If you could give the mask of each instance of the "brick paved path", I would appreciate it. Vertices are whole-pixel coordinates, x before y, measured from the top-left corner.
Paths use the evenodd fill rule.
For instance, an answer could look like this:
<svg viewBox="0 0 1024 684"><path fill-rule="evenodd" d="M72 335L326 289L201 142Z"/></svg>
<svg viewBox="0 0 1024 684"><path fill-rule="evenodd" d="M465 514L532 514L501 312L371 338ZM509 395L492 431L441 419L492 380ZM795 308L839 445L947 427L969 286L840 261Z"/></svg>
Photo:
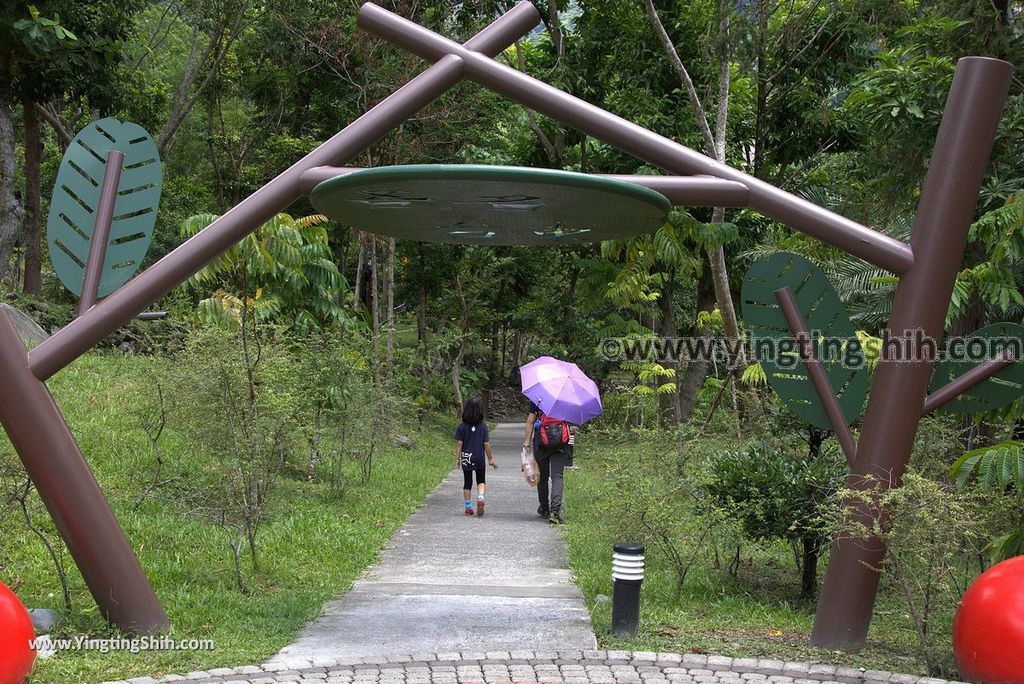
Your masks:
<svg viewBox="0 0 1024 684"><path fill-rule="evenodd" d="M151 684L183 681L198 684L273 684L296 683L343 684L429 684L488 684L509 682L623 684L947 684L945 680L861 669L839 668L830 665L685 654L613 651L511 651L479 653L425 653L386 658L287 660L237 668L222 668L155 679L147 677L126 680L130 684Z"/></svg>

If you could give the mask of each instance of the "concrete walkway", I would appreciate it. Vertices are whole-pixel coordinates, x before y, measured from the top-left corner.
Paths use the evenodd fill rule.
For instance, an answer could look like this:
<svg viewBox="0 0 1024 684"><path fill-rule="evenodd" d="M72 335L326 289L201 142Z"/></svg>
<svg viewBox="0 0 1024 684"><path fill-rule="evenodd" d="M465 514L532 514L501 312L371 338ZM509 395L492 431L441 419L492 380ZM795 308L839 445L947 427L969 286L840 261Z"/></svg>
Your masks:
<svg viewBox="0 0 1024 684"><path fill-rule="evenodd" d="M612 684L960 684L932 678L828 665L709 655L596 650L595 639L582 598L567 569L564 546L555 529L536 516L536 491L526 486L519 469L520 425L501 425L491 434L499 469L488 471L487 515L482 519L462 515L461 472L453 472L396 534L379 563L369 569L349 593L325 606L324 613L300 634L298 640L261 665L217 668L157 678L141 677L106 684L159 684L183 681L192 684L505 684L517 683Z"/></svg>
<svg viewBox="0 0 1024 684"><path fill-rule="evenodd" d="M526 485L519 467L523 424L499 424L490 434L498 468L487 471L486 515L482 518L463 516L462 470L454 470L394 537L377 564L369 568L348 593L325 605L323 614L305 628L294 643L284 648L274 660L384 656L406 653L587 650L596 648L596 640L580 590L574 584L568 568L564 544L555 528L537 516L536 490Z"/></svg>

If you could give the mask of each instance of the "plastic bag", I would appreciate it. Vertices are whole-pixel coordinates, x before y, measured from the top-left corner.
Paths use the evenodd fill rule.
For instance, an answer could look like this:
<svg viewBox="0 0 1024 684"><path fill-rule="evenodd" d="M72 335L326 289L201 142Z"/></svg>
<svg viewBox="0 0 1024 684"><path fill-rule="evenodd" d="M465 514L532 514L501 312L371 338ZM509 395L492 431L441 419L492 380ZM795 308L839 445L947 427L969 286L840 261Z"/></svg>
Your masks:
<svg viewBox="0 0 1024 684"><path fill-rule="evenodd" d="M527 484L533 487L537 486L539 482L539 466L534 458L531 450L523 447L521 454L522 470L524 474Z"/></svg>

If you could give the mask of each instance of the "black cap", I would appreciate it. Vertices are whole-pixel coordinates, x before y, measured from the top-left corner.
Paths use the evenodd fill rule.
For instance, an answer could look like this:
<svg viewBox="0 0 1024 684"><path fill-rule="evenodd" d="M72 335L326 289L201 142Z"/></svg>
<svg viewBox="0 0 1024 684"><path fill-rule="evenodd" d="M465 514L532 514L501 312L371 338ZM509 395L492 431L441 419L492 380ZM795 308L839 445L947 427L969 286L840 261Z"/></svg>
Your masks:
<svg viewBox="0 0 1024 684"><path fill-rule="evenodd" d="M627 555L644 555L645 550L642 544L624 542L615 544L614 548L614 552Z"/></svg>

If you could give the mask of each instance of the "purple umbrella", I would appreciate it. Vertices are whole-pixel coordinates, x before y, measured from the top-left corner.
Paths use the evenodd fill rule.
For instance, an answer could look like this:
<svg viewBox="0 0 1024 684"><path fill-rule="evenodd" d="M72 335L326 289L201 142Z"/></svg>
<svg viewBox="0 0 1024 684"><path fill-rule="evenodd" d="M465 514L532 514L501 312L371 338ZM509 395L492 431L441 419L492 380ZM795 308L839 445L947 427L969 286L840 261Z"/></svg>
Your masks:
<svg viewBox="0 0 1024 684"><path fill-rule="evenodd" d="M523 394L533 402L548 416L579 425L601 414L603 410L599 391L595 383L583 373L576 364L559 360L549 356L543 356L525 365L520 368Z"/></svg>

